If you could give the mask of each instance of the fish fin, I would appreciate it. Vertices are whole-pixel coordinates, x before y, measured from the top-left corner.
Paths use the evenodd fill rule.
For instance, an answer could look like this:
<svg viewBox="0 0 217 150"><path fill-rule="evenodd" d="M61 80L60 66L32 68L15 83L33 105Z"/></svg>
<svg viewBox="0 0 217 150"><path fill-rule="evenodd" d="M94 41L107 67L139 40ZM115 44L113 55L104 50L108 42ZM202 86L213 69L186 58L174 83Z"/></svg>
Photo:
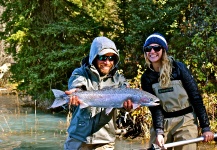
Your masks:
<svg viewBox="0 0 217 150"><path fill-rule="evenodd" d="M106 108L106 113L107 115L111 112L113 108Z"/></svg>
<svg viewBox="0 0 217 150"><path fill-rule="evenodd" d="M49 109L59 107L69 102L68 101L67 99L60 98L56 98L51 106L46 109Z"/></svg>
<svg viewBox="0 0 217 150"><path fill-rule="evenodd" d="M139 107L140 107L140 104L133 104L133 110L134 110Z"/></svg>
<svg viewBox="0 0 217 150"><path fill-rule="evenodd" d="M65 92L57 89L52 89L52 91L54 95L56 98L61 96L61 95L65 94Z"/></svg>
<svg viewBox="0 0 217 150"><path fill-rule="evenodd" d="M106 87L102 87L104 88L100 90L111 90L112 88L112 90L116 87L114 86L104 86ZM117 88L119 89L127 89L129 87L124 86L122 87Z"/></svg>
<svg viewBox="0 0 217 150"><path fill-rule="evenodd" d="M85 108L89 106L87 103L83 103L83 101L80 105L81 110L83 108Z"/></svg>

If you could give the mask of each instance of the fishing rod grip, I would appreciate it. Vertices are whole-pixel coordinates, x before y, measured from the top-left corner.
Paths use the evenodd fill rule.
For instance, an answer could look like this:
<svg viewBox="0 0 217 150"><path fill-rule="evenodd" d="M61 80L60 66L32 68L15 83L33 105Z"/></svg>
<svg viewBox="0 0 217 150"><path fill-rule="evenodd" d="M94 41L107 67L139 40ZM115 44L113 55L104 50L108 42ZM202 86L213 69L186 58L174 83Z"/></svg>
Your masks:
<svg viewBox="0 0 217 150"><path fill-rule="evenodd" d="M168 148L178 146L192 143L199 142L204 140L204 137L202 136L194 139L192 139L181 141L170 143L164 144L163 148ZM214 134L214 140L217 140L217 134Z"/></svg>
<svg viewBox="0 0 217 150"><path fill-rule="evenodd" d="M193 143L201 141L205 140L204 139L204 138L202 135L201 137L193 139L186 140L182 141L175 142L164 144L165 145L161 148L169 148L182 145ZM161 149L158 145L154 144L152 144L152 146L146 150L161 150ZM214 134L214 140L217 141L217 134Z"/></svg>

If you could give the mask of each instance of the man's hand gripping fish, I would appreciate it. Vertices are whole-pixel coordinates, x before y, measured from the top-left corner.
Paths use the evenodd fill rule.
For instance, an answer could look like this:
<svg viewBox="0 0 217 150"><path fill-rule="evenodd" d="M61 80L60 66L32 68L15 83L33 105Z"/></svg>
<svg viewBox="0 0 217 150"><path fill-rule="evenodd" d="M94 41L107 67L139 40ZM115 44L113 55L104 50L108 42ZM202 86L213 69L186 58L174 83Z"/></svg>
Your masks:
<svg viewBox="0 0 217 150"><path fill-rule="evenodd" d="M55 108L63 105L69 102L70 96L75 95L73 96L77 96L80 101L81 101L80 108L83 108L91 106L92 107L98 107L107 108L105 113L109 114L113 108L122 108L123 106L124 101L130 98L133 104L133 109L135 109L139 107L140 106L146 106L148 107L155 106L159 105L160 100L155 96L149 93L139 89L127 88L105 88L107 89L88 91L82 91L76 92L71 95L66 95L63 91L55 89L52 89L53 92L55 97L55 100L50 108Z"/></svg>

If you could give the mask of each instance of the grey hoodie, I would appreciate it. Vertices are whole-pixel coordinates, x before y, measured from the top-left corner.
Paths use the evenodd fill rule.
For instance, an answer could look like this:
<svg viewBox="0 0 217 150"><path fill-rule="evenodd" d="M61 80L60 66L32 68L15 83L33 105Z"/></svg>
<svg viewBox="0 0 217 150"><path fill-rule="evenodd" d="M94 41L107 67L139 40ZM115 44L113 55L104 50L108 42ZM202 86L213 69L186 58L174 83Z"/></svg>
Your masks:
<svg viewBox="0 0 217 150"><path fill-rule="evenodd" d="M128 86L126 79L116 71L116 69L119 59L119 53L113 41L105 37L97 37L92 41L89 57L89 61L84 63L80 68L77 68L73 71L68 83L68 88L70 89L75 88L79 88L83 90L96 90L101 89L107 87L113 87L115 88L123 86ZM70 125L68 129L69 138L73 138L85 142L89 144L110 143L115 141L115 135L114 118L113 117L115 112L114 110L108 115L105 114L105 109L97 107L90 107L82 109L75 107ZM113 69L110 74L102 78L100 77L99 73L93 64L93 61L96 57L99 52L104 49L113 49L116 53L118 58Z"/></svg>
<svg viewBox="0 0 217 150"><path fill-rule="evenodd" d="M117 63L119 62L119 52L116 47L114 42L109 39L105 37L98 37L94 39L91 45L91 47L89 57L89 64L92 64L93 62L93 61L99 52L103 50L104 49L112 49L117 53L118 59L115 63L115 67L117 67Z"/></svg>

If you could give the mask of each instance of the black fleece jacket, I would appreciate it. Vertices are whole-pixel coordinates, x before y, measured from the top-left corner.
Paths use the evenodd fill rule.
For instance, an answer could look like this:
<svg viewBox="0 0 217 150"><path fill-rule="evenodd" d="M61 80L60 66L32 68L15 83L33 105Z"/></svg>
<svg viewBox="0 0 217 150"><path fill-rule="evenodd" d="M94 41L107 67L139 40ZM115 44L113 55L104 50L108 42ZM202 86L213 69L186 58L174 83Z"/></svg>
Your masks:
<svg viewBox="0 0 217 150"><path fill-rule="evenodd" d="M189 97L190 102L193 107L195 113L198 118L200 126L202 129L202 133L207 131L211 131L210 130L209 124L210 125L209 121L203 101L198 89L197 83L196 83L189 70L183 63L177 61L173 61L173 65L172 74L171 80L181 80L184 87ZM152 84L157 83L159 77L159 73L154 71L149 68L147 68L147 69L144 73L141 78L141 85L143 90L151 93L155 95L155 94L152 88ZM163 108L160 106L155 106L153 107L149 107L150 111L151 111L154 129L158 132L158 130L163 131L164 127L164 116L162 110ZM161 131L160 133L156 133L159 134L163 134Z"/></svg>

